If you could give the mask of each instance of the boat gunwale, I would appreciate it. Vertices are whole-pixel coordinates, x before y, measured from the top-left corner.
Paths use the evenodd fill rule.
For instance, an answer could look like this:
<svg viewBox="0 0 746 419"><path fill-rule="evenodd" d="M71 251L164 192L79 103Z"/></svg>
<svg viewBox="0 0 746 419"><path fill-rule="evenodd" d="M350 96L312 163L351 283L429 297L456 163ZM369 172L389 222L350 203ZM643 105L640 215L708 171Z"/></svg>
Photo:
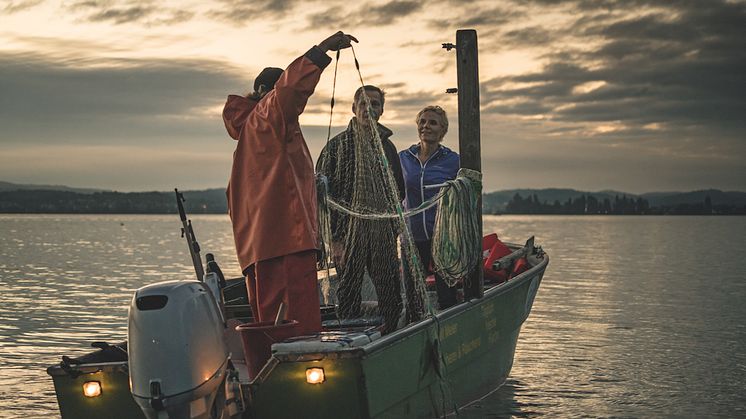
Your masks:
<svg viewBox="0 0 746 419"><path fill-rule="evenodd" d="M549 261L548 255L543 253L539 263L526 271L509 280L485 290L483 297L470 300L456 305L416 323L407 326L362 346L341 348L334 350L320 352L316 351L291 351L271 354L280 362L302 362L327 359L362 358L394 343L404 339L420 331L428 328L434 324L456 316L481 304L520 285L544 271ZM96 373L106 367L121 367L127 368L128 361L109 362L72 365L71 367L85 374ZM47 374L54 376L68 375L60 365L54 365L47 368ZM521 248L518 244L506 243L511 247Z"/></svg>
<svg viewBox="0 0 746 419"><path fill-rule="evenodd" d="M128 360L123 361L115 361L91 363L75 364L70 365L70 370L79 372L82 374L95 374L95 373L103 370L108 367L117 367L121 369L128 369ZM55 364L47 368L47 373L51 376L68 376L69 374L61 365Z"/></svg>
<svg viewBox="0 0 746 419"><path fill-rule="evenodd" d="M374 352L395 342L403 339L423 329L426 329L435 323L454 317L465 311L470 310L499 295L509 291L544 272L549 261L548 255L544 253L540 263L511 279L486 290L483 297L470 300L456 305L433 316L403 328L361 347L365 355L369 355Z"/></svg>

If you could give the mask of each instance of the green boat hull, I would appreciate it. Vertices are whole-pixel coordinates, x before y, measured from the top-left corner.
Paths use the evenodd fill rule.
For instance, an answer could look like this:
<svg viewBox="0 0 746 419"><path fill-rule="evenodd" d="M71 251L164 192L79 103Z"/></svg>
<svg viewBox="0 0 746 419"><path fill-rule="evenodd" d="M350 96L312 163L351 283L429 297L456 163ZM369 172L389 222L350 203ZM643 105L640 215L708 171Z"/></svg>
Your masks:
<svg viewBox="0 0 746 419"><path fill-rule="evenodd" d="M92 363L75 367L72 374L65 372L59 366L49 367L48 372L52 376L62 418L146 419L144 415L134 400L130 391L128 370L126 361L122 362L100 363ZM100 383L102 389L101 396L91 398L83 396L83 388L84 382L95 381Z"/></svg>
<svg viewBox="0 0 746 419"><path fill-rule="evenodd" d="M256 380L243 386L247 401L246 418L429 418L443 415L482 397L501 385L509 375L521 326L529 314L538 288L548 263L549 258L545 255L536 266L505 283L486 289L484 297L457 305L432 317L361 346L322 353L290 351L276 353ZM109 363L74 365L72 374L59 366L52 366L47 370L53 378L62 418L96 417L119 418L145 418L129 391L127 361ZM100 398L87 398L82 395L82 386L85 381L100 381L104 390ZM322 384L307 384L306 370L312 367L323 367L326 379Z"/></svg>
<svg viewBox="0 0 746 419"><path fill-rule="evenodd" d="M264 371L260 379L250 385L252 418L273 418L429 418L441 415L482 397L502 384L510 372L521 325L528 316L548 261L546 256L540 264L508 282L487 290L483 298L458 305L430 319L398 331L364 346L328 354L275 354L278 363L269 371ZM323 367L326 377L325 383L306 384L305 370L312 367Z"/></svg>

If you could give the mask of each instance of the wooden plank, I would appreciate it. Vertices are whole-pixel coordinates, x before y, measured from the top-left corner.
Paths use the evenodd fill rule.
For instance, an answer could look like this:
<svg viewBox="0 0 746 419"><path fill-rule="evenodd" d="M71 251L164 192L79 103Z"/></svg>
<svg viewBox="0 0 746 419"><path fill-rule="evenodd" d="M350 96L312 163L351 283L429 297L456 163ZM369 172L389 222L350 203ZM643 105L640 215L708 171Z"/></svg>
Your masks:
<svg viewBox="0 0 746 419"><path fill-rule="evenodd" d="M459 138L459 150L461 161L461 167L481 171L480 101L479 96L478 51L477 34L475 30L458 30L456 36L458 95ZM464 300L483 297L483 272L480 265L467 279L464 286ZM479 237L483 237L482 228L482 202L480 189L478 195L477 214L480 233Z"/></svg>

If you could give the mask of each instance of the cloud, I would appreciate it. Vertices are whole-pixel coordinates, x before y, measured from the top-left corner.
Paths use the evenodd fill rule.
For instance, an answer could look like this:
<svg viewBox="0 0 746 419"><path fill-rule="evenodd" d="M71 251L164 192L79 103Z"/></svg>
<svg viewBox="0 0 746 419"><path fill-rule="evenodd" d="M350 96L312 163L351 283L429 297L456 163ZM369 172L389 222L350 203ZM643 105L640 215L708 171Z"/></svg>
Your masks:
<svg viewBox="0 0 746 419"><path fill-rule="evenodd" d="M552 108L537 102L526 101L514 102L516 103L495 105L487 107L484 111L488 113L493 112L501 114L531 115L541 115L552 110Z"/></svg>
<svg viewBox="0 0 746 419"><path fill-rule="evenodd" d="M743 128L746 111L746 87L743 76L746 72L746 54L742 40L746 38L746 6L742 3L711 1L705 7L699 3L679 2L653 3L657 8L643 8L636 15L625 14L621 17L608 13L608 8L618 7L620 3L607 1L600 16L583 15L574 23L574 35L585 40L589 46L583 49L562 48L545 53L546 64L538 71L494 78L484 83L487 112L531 116L542 116L551 120L572 123L597 123L618 121L626 127L618 132L639 132L642 126L658 122L665 126L697 126L719 132L728 127ZM515 39L531 41L520 34L535 32L533 27L505 33L516 34ZM575 2L577 9L597 10L600 6L585 2ZM553 37L546 31L538 40L540 44ZM652 5L652 2L638 1L640 5ZM596 84L591 90L582 87ZM538 0L530 3L552 3Z"/></svg>
<svg viewBox="0 0 746 419"><path fill-rule="evenodd" d="M289 16L299 2L296 0L219 0L220 7L211 9L207 12L207 16L220 21L224 21L242 25L246 25L251 24L252 20L270 18L268 19L280 19L287 14Z"/></svg>
<svg viewBox="0 0 746 419"><path fill-rule="evenodd" d="M450 5L434 6L448 12L440 14L442 16L429 18L427 26L432 29L441 30L445 28L471 28L479 30L481 35L485 31L492 31L495 27L499 27L525 16L525 11L520 7L514 5L509 7L503 6L495 7L491 5L491 2L477 2L470 5L466 5L462 2L457 1ZM437 12L431 15L439 15Z"/></svg>
<svg viewBox="0 0 746 419"><path fill-rule="evenodd" d="M370 24L379 25L384 25L392 23L413 13L421 9L423 4L419 1L395 0L380 6L372 6L368 4L363 9L364 13L360 13L365 17L365 21Z"/></svg>
<svg viewBox="0 0 746 419"><path fill-rule="evenodd" d="M307 15L306 19L308 24L306 29L311 30L323 27L343 27L348 28L391 25L421 10L423 6L422 2L406 0L395 0L382 4L371 2L363 4L351 11L347 2L325 2L325 9ZM349 30L354 33L353 29Z"/></svg>
<svg viewBox="0 0 746 419"><path fill-rule="evenodd" d="M85 15L84 19L90 22L108 22L118 25L134 23L150 26L171 25L185 22L191 20L196 13L188 10L164 7L159 3L147 0L139 1L89 1L75 2L67 5L67 9L72 12Z"/></svg>
<svg viewBox="0 0 746 419"><path fill-rule="evenodd" d="M332 5L320 12L312 13L307 16L307 22L308 24L307 29L314 29L324 27L332 27L337 26L346 20L348 15L343 6Z"/></svg>
<svg viewBox="0 0 746 419"><path fill-rule="evenodd" d="M111 21L116 24L128 23L141 20L154 12L154 8L149 8L137 6L127 8L102 10L89 16L88 19L93 22Z"/></svg>
<svg viewBox="0 0 746 419"><path fill-rule="evenodd" d="M531 26L507 31L499 35L499 43L500 48L509 48L530 47L545 46L557 41L557 35L555 31L538 26Z"/></svg>
<svg viewBox="0 0 746 419"><path fill-rule="evenodd" d="M184 161L199 167L203 150L210 164L194 176L213 185L224 184L234 143L226 138L219 113L227 92L244 93L254 72L231 67L230 61L256 64L249 58L235 59L235 33L249 34L267 58L296 56L299 43L310 44L339 27L376 44L373 59L360 52L366 82L378 83L389 92L382 121L396 131L394 140L400 149L418 139L411 119L424 105L439 104L448 110L451 128L445 144L457 150L457 98L441 91L456 84L454 55L437 48L442 41L453 41L453 28L476 28L479 34L482 113L483 164L486 190L509 187L554 186L625 189L634 192L660 188L725 187L743 189L746 102L745 1L716 0L499 0L368 1L351 3L340 0L219 0L206 3L145 0L72 0L53 6L35 1L9 1L0 5L0 13L16 26L3 29L7 47L0 53L0 178L23 173L58 179L77 172L77 184L89 185L111 154L123 156L104 182L124 186L127 167L137 174L134 188L179 171ZM329 69L301 119L312 156L316 156L327 134L331 73ZM338 81L332 133L342 130L350 116L350 100L358 75L350 69L351 81ZM68 38L59 37L61 25L27 31L21 25L32 7L41 16L60 15L61 24L75 25ZM160 54L166 49L179 59L110 58ZM147 31L142 28L173 25L189 20L189 25ZM188 58L195 54L209 54L214 60Z"/></svg>
<svg viewBox="0 0 746 419"><path fill-rule="evenodd" d="M193 187L213 187L225 184L235 143L226 136L221 117L222 106L228 93L244 92L251 81L244 78L243 72L221 62L207 60L83 59L73 60L30 53L0 52L0 127L0 178L24 180L33 183L44 183L44 179L56 179L69 184L95 184L124 190L167 189L175 185Z"/></svg>
<svg viewBox="0 0 746 419"><path fill-rule="evenodd" d="M42 3L42 0L22 0L18 1L7 1L5 6L0 10L0 14L11 14L27 10L32 8Z"/></svg>
<svg viewBox="0 0 746 419"><path fill-rule="evenodd" d="M222 63L206 60L144 60L128 59L97 61L94 67L60 61L39 55L0 53L0 121L3 131L0 137L3 143L25 142L30 136L40 143L73 142L98 142L116 138L136 142L146 142L156 138L175 140L181 137L204 138L213 135L222 136L221 106L229 92L241 93L249 83L240 72Z"/></svg>

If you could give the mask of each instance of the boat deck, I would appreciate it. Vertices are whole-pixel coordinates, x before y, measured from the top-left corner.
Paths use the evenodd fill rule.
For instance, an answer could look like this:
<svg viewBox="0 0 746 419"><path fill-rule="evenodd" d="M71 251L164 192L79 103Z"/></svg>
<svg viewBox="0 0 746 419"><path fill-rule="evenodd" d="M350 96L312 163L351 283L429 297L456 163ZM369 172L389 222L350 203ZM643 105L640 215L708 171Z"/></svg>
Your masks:
<svg viewBox="0 0 746 419"><path fill-rule="evenodd" d="M319 334L294 337L272 345L272 351L273 357L279 360L292 361L331 355L335 357L360 356L363 347L382 338L379 328L383 323L379 316L374 316L351 319L337 319L334 305L322 305L322 323L323 331ZM237 333L229 333L233 335L228 338L232 361L238 371L242 384L248 384L247 373L248 369L244 360L241 340ZM236 326L242 323L253 321L253 318L237 317L229 320L229 330L234 330ZM363 304L368 306L367 313L374 312L377 305L375 301L364 301ZM484 288L485 292L505 283L490 282L485 284ZM238 309L245 313L251 313L247 304L239 308L234 305L233 310ZM435 290L427 290L431 301L436 301L437 297ZM243 283L243 278L237 278L229 281ZM458 307L461 303L462 294L459 288L459 295L460 303L450 309ZM439 309L436 314L443 312ZM405 318L404 312L401 319Z"/></svg>

